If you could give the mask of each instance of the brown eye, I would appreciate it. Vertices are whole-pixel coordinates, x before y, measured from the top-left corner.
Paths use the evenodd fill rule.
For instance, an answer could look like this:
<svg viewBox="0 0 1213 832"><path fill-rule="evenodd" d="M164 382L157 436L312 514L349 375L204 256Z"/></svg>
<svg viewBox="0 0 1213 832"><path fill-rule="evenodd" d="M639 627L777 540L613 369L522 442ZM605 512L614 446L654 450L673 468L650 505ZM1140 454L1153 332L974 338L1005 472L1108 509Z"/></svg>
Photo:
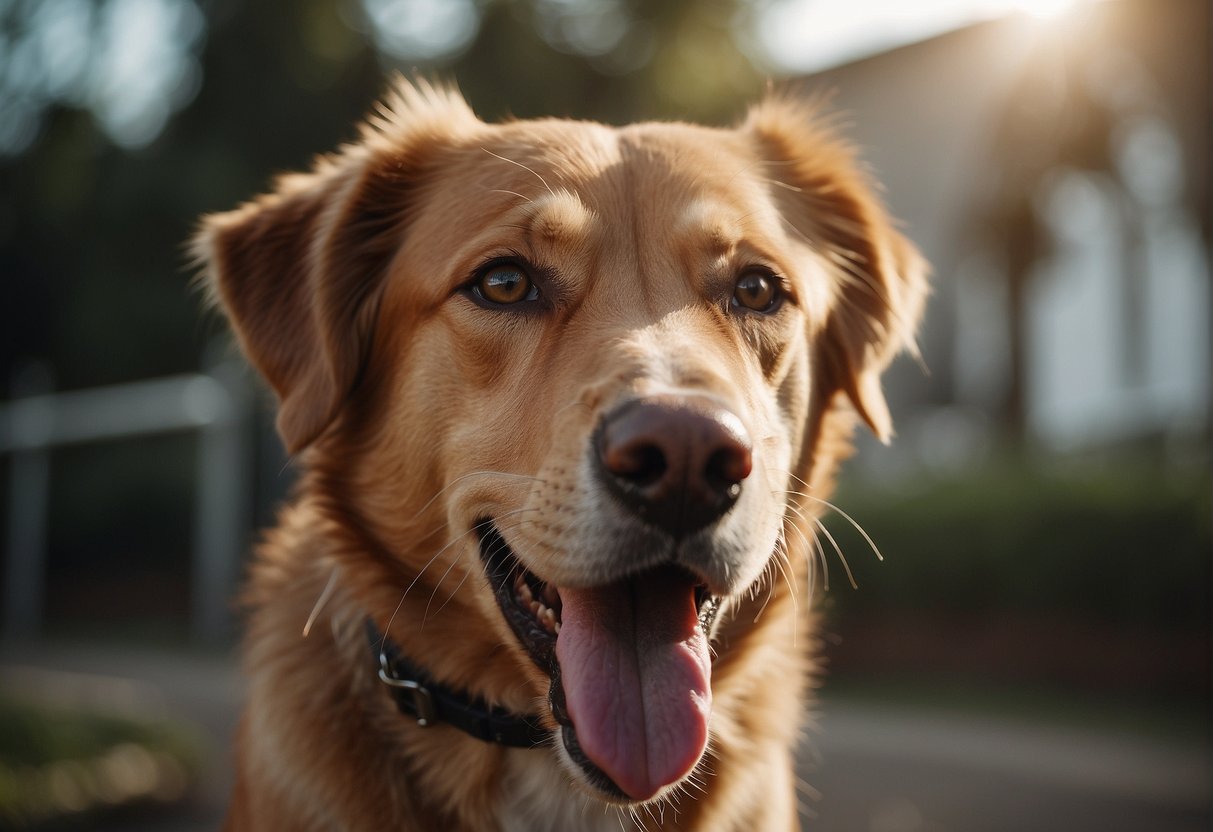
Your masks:
<svg viewBox="0 0 1213 832"><path fill-rule="evenodd" d="M741 276L736 283L733 298L734 303L742 307L757 312L772 312L780 299L780 293L777 281L773 276L759 271L748 271Z"/></svg>
<svg viewBox="0 0 1213 832"><path fill-rule="evenodd" d="M504 264L488 268L474 284L472 288L476 295L493 304L502 305L510 305L537 299L538 291L529 277L520 267L512 264Z"/></svg>

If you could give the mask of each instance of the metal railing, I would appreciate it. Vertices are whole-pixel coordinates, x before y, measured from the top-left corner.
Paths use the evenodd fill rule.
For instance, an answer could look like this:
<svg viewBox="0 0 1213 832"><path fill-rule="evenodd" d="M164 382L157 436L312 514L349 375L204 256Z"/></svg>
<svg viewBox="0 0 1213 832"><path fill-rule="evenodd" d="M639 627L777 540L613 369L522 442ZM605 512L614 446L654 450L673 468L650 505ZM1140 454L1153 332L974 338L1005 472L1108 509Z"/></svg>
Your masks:
<svg viewBox="0 0 1213 832"><path fill-rule="evenodd" d="M0 404L0 454L11 455L2 625L5 635L12 638L35 638L42 629L46 583L51 451L59 447L186 431L198 433L193 545L191 572L190 629L193 639L206 642L220 642L230 631L229 599L251 527L252 434L253 398L239 363L229 361L212 366L206 373L181 375L78 391L50 392L48 380L29 382L10 402Z"/></svg>

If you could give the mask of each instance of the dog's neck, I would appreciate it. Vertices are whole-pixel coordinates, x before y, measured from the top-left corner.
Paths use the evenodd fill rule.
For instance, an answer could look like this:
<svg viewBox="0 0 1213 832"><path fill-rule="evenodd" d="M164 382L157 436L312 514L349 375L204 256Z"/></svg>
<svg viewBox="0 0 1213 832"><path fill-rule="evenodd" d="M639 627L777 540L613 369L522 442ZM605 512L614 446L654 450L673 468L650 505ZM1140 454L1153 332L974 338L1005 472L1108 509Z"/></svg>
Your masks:
<svg viewBox="0 0 1213 832"><path fill-rule="evenodd" d="M250 737L292 736L280 716L286 709L331 720L333 735L344 738L324 751L332 764L376 786L373 801L384 817L408 817L416 828L531 830L542 832L570 829L633 831L642 827L629 813L592 798L577 788L550 750L510 748L477 740L448 727L422 728L402 717L378 678L364 631L368 609L391 609L399 591L385 592L386 577L372 568L373 554L351 570L349 542L302 505L286 510L271 547L255 565L250 599L260 603L251 626L255 635L246 658L257 666L275 668L264 676L251 704L247 725L259 727ZM780 714L794 712L803 675L801 654L792 646L807 643L809 616L797 616L787 587L778 583L769 594L745 602L721 626L721 651L714 669L715 737L711 772L713 803L745 818L782 810L782 804L755 803L756 782L776 776L778 755L766 756L740 770L729 767L730 746L742 733L739 705L758 684L778 701L764 701L761 708ZM651 807L638 815L647 829L694 827L698 800ZM772 733L746 734L743 742L776 745L790 728L783 720ZM331 796L324 780L303 780L305 770L292 772L292 788L313 789ZM400 633L420 625L402 610L391 632ZM314 613L310 636L301 640L297 629ZM351 694L362 704L335 709L323 703L349 703ZM751 642L779 645L774 651L749 649ZM374 779L387 766L397 773L389 778ZM286 568L286 561L297 561L307 568ZM425 630L429 642L435 621ZM759 821L753 828L773 828ZM415 657L422 665L429 654Z"/></svg>
<svg viewBox="0 0 1213 832"><path fill-rule="evenodd" d="M421 728L446 723L481 741L510 747L529 748L546 745L550 733L543 729L539 717L527 714L517 714L492 706L464 691L453 690L434 681L430 674L409 660L389 637L380 633L370 617L366 621L366 633L377 676L389 691L403 717L415 720Z"/></svg>
<svg viewBox="0 0 1213 832"><path fill-rule="evenodd" d="M563 783L567 777L552 754L535 751L511 750L505 755L504 772L496 816L502 832L563 832L574 829L590 832L616 832L638 829L626 810L605 806L574 788L553 788L554 783Z"/></svg>

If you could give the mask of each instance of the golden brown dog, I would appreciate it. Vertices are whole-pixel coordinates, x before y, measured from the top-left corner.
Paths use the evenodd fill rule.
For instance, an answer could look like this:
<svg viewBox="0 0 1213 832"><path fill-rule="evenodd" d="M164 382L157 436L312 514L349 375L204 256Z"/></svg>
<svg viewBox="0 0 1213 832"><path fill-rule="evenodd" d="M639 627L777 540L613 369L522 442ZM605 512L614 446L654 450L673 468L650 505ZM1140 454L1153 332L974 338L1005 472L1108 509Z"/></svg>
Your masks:
<svg viewBox="0 0 1213 832"><path fill-rule="evenodd" d="M353 143L235 211L206 218L196 242L209 282L245 353L278 394L280 433L303 471L296 496L258 551L251 574L245 660L250 682L228 828L243 830L540 830L615 829L782 830L796 827L794 762L812 643L808 607L814 519L858 416L885 438L891 425L878 378L893 355L911 342L925 288L922 262L890 222L845 145L802 103L772 95L733 130L662 123L617 128L556 119L485 125L454 92L401 81Z"/></svg>

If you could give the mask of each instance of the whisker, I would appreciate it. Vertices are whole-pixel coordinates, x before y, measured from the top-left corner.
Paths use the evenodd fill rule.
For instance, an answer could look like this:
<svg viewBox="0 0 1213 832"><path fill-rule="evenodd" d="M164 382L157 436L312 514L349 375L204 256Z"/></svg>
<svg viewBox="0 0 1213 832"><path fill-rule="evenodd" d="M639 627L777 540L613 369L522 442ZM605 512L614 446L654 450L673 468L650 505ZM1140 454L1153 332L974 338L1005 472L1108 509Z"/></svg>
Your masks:
<svg viewBox="0 0 1213 832"><path fill-rule="evenodd" d="M533 200L517 192L505 189L491 189L489 193L500 193L518 197L528 203L533 203Z"/></svg>
<svg viewBox="0 0 1213 832"><path fill-rule="evenodd" d="M774 590L774 577L769 575L772 561L768 561L763 573L763 578L768 584L768 590L767 595L758 611L753 619L753 623L757 624L768 606L773 596Z"/></svg>
<svg viewBox="0 0 1213 832"><path fill-rule="evenodd" d="M859 533L879 561L884 562L883 554L869 533L848 513L833 502L809 493L812 487L801 478L790 472L786 472L790 479L797 481L808 490L783 490L779 493L810 500L827 508L839 515ZM811 523L821 530L837 553L846 573L852 588L859 588L847 560L843 554L841 548L821 519L807 513L803 508L788 502L787 506L803 520ZM826 564L823 548L817 540L818 546L822 554L822 563ZM828 572L826 578L826 589L828 592Z"/></svg>
<svg viewBox="0 0 1213 832"><path fill-rule="evenodd" d="M503 539L506 535L535 522L533 519L524 517L525 518L516 519L508 524L504 524L494 521L495 527ZM528 509L519 510L501 515L498 517L506 517L523 513L523 511L538 511L537 507ZM505 544L516 556L520 550L514 542ZM506 577L512 577L514 573L512 570ZM518 563L511 570L518 568L522 564Z"/></svg>
<svg viewBox="0 0 1213 832"><path fill-rule="evenodd" d="M831 543L843 564L846 568L846 563L845 559L842 555L841 550L835 539L830 533L820 519L801 508L788 503L788 509L795 513L804 522L810 523L822 532ZM851 573L848 567L847 572ZM816 532L814 536L816 539Z"/></svg>
<svg viewBox="0 0 1213 832"><path fill-rule="evenodd" d="M451 540L434 554L420 570L401 595L385 627L383 639L386 640L387 635L408 594L421 578L431 565L449 549L469 534L488 524L490 521L484 521L471 527Z"/></svg>
<svg viewBox="0 0 1213 832"><path fill-rule="evenodd" d="M781 528L777 541L777 545L784 561L792 574L791 584L793 598L796 599L798 590L798 582L792 561L791 552L791 546L789 541Z"/></svg>
<svg viewBox="0 0 1213 832"><path fill-rule="evenodd" d="M808 603L812 604L816 582L816 571L812 547L804 534L800 529L792 516L788 514L786 507L782 517L783 522L780 533L780 543L790 569L792 564L792 551L795 547L806 563L806 596ZM795 546L795 541L788 536L789 528L798 534L802 547Z"/></svg>
<svg viewBox="0 0 1213 832"><path fill-rule="evenodd" d="M881 547L876 546L876 542L853 517L830 501L811 495L804 495L837 513L858 531L865 541L872 549L872 553L876 555L876 559L883 563L884 561L884 556L881 552Z"/></svg>
<svg viewBox="0 0 1213 832"><path fill-rule="evenodd" d="M803 189L777 179L769 178L764 178L761 180L773 186L775 186L796 193L802 193Z"/></svg>
<svg viewBox="0 0 1213 832"><path fill-rule="evenodd" d="M436 595L442 584L458 562L458 559L452 559L447 568L439 579L431 593L425 608L420 625L419 630L424 630L425 625L428 620L431 606ZM456 592L466 579L466 572L464 578L455 589ZM445 607L445 602L442 607Z"/></svg>
<svg viewBox="0 0 1213 832"><path fill-rule="evenodd" d="M322 609L327 603L335 589L339 568L335 565L326 584L316 602L302 630L302 637L307 638Z"/></svg>
<svg viewBox="0 0 1213 832"><path fill-rule="evenodd" d="M472 573L466 571L463 577L440 607L433 613L436 618L442 611L455 597Z"/></svg>
<svg viewBox="0 0 1213 832"><path fill-rule="evenodd" d="M578 400L574 400L562 406L553 412L552 417L552 421L566 410L576 407L584 407L592 412L592 408L585 402Z"/></svg>
<svg viewBox="0 0 1213 832"><path fill-rule="evenodd" d="M403 600L413 588L432 564L436 561L453 546L470 534L489 524L490 521L483 521L470 527L462 533L448 541L448 543L441 547L418 572L406 588L402 594L401 600Z"/></svg>
<svg viewBox="0 0 1213 832"><path fill-rule="evenodd" d="M823 579L823 592L828 593L830 588L829 573L829 564L824 550L816 534L809 538L798 524L792 523L790 527L798 534L805 545L805 554L806 560L812 555L816 555L821 567ZM810 576L814 571L810 562ZM787 508L794 508L792 505Z"/></svg>
<svg viewBox="0 0 1213 832"><path fill-rule="evenodd" d="M799 604L795 582L784 568L783 563L787 563L789 570L791 565L782 536L777 542L776 555L772 560L782 575L789 588L793 609L793 647L796 646L797 635L795 622L799 617Z"/></svg>
<svg viewBox="0 0 1213 832"><path fill-rule="evenodd" d="M514 165L519 167L535 176L544 186L550 195L554 197L557 195L541 174L524 164L500 155L486 148L480 148L485 152L494 157L500 160Z"/></svg>
<svg viewBox="0 0 1213 832"><path fill-rule="evenodd" d="M453 538L433 555L421 569L403 592L387 623L384 633L384 639L409 593L433 563L437 561L441 556L468 535L496 522L492 520L486 520L473 525L457 536ZM498 517L508 517L538 509L532 508L521 508L503 514Z"/></svg>
<svg viewBox="0 0 1213 832"><path fill-rule="evenodd" d="M454 478L433 495L409 520L414 520L421 516L443 493L462 481L472 477L490 475L510 477L535 481L543 481L539 477L511 472L487 470L480 470L466 473Z"/></svg>
<svg viewBox="0 0 1213 832"><path fill-rule="evenodd" d="M687 778L682 785L687 795L693 799L693 795L690 794L692 789L701 794L707 794L706 783L696 774L692 772Z"/></svg>
<svg viewBox="0 0 1213 832"><path fill-rule="evenodd" d="M435 586L428 601L421 623L422 630L429 617L429 610L438 591L445 579L457 562L453 560ZM465 572L459 583L434 613L435 618L451 602L472 573ZM497 527L503 531L512 531L526 524L529 520L524 519L505 527ZM508 579L513 579L511 574Z"/></svg>
<svg viewBox="0 0 1213 832"><path fill-rule="evenodd" d="M787 491L783 493L797 495L814 501L830 509L845 519L860 534L876 556L879 561L883 562L884 558L878 546L866 531L852 516L835 504L827 500L807 493L795 491Z"/></svg>
<svg viewBox="0 0 1213 832"><path fill-rule="evenodd" d="M852 589L858 589L858 585L847 560L835 538L821 520L814 518L813 522L818 527L828 540L838 556Z"/></svg>

